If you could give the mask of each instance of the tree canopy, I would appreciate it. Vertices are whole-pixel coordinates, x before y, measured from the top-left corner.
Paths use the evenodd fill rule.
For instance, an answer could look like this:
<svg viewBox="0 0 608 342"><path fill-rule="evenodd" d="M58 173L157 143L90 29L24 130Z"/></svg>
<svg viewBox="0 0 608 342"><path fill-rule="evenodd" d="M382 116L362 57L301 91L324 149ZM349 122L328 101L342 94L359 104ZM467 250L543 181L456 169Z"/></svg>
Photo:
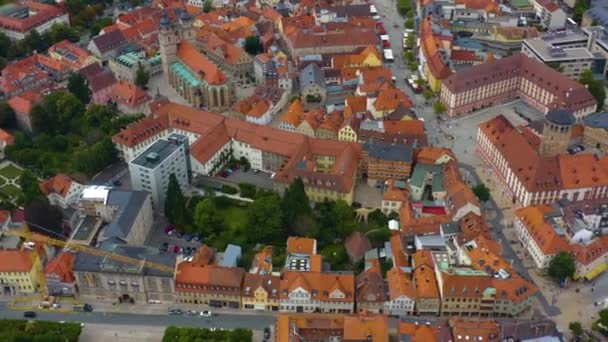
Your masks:
<svg viewBox="0 0 608 342"><path fill-rule="evenodd" d="M262 52L263 50L262 45L258 36L250 36L246 38L245 43L245 48L246 52L252 55L256 55Z"/></svg>
<svg viewBox="0 0 608 342"><path fill-rule="evenodd" d="M14 110L9 106L7 102L1 102L0 105L0 127L3 128L15 128L16 126L16 116Z"/></svg>
<svg viewBox="0 0 608 342"><path fill-rule="evenodd" d="M136 71L135 85L143 89L147 89L148 83L150 78L150 74L148 70L141 66Z"/></svg>
<svg viewBox="0 0 608 342"><path fill-rule="evenodd" d="M177 178L173 172L170 176L165 199L164 208L164 213L170 223L178 226L182 226L187 223L188 220L186 206L186 201L179 184Z"/></svg>
<svg viewBox="0 0 608 342"><path fill-rule="evenodd" d="M283 218L285 226L290 228L290 232L295 225L298 217L311 216L312 212L309 199L305 191L304 184L301 178L297 177L285 190L281 204L281 208L283 212Z"/></svg>
<svg viewBox="0 0 608 342"><path fill-rule="evenodd" d="M580 75L579 82L587 87L589 91L594 97L598 103L597 111L602 109L604 105L604 101L606 100L606 95L603 80L596 80L591 70L586 70Z"/></svg>
<svg viewBox="0 0 608 342"><path fill-rule="evenodd" d="M24 170L19 178L18 183L21 189L22 198L19 200L20 204L26 207L36 200L43 201L47 200L46 196L41 192L37 178L32 174L32 172L26 169Z"/></svg>
<svg viewBox="0 0 608 342"><path fill-rule="evenodd" d="M163 342L182 342L186 341L191 342L199 342L197 341L206 342L249 342L253 340L253 334L251 330L238 328L237 329L220 331L221 330L212 331L208 329L191 328L170 326L166 328L162 341Z"/></svg>
<svg viewBox="0 0 608 342"><path fill-rule="evenodd" d="M483 202L487 202L490 198L491 197L490 190L485 184L481 183L475 185L472 189L473 192L479 200L479 201Z"/></svg>
<svg viewBox="0 0 608 342"><path fill-rule="evenodd" d="M81 103L86 104L90 103L91 95L91 91L88 86L85 78L79 73L72 73L68 79L68 84L67 88L69 92L73 94Z"/></svg>
<svg viewBox="0 0 608 342"><path fill-rule="evenodd" d="M436 101L433 105L434 110L436 114L440 114L444 113L446 109L442 102L438 101Z"/></svg>
<svg viewBox="0 0 608 342"><path fill-rule="evenodd" d="M0 322L0 341L7 342L56 342L77 342L81 333L81 325L78 323L62 323L38 320L34 321L16 320L2 319Z"/></svg>
<svg viewBox="0 0 608 342"><path fill-rule="evenodd" d="M207 236L221 232L224 224L224 220L222 216L219 212L213 200L209 198L206 198L201 201L197 203L194 212L194 223L200 233L202 233Z"/></svg>
<svg viewBox="0 0 608 342"><path fill-rule="evenodd" d="M576 269L575 260L573 256L568 252L559 252L551 261L549 265L548 273L550 277L554 279L556 282L560 282L567 278L571 278L573 276Z"/></svg>
<svg viewBox="0 0 608 342"><path fill-rule="evenodd" d="M281 209L280 198L276 193L261 193L249 207L247 211L247 228L246 232L249 241L255 241L267 243L273 243L277 244L284 243L286 236L283 226L283 214Z"/></svg>

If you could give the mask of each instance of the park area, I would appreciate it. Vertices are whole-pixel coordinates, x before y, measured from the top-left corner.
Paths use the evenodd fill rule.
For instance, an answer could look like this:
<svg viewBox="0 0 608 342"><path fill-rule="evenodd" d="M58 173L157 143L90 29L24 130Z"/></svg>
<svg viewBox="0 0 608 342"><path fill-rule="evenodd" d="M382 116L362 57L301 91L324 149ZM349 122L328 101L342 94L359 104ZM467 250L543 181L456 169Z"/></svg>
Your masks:
<svg viewBox="0 0 608 342"><path fill-rule="evenodd" d="M10 200L14 200L20 192L21 190L18 185L19 178L24 170L13 164L9 162L5 162L0 165L0 196L6 199Z"/></svg>
<svg viewBox="0 0 608 342"><path fill-rule="evenodd" d="M61 323L45 321L31 320L32 321L2 319L0 322L0 341L6 342L29 341L56 341L77 342L81 333L81 325L78 323Z"/></svg>

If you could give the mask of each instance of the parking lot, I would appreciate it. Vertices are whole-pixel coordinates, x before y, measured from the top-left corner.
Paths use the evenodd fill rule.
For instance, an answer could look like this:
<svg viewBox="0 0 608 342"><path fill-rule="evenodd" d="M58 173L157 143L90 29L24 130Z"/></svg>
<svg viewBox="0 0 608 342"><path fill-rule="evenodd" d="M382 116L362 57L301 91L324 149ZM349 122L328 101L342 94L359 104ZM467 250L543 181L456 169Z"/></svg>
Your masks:
<svg viewBox="0 0 608 342"><path fill-rule="evenodd" d="M147 246L160 248L165 242L168 244L168 248L167 253L173 253L176 245L178 248L187 247L194 248L195 250L202 245L202 242L192 240L187 242L183 237L180 238L175 235L170 236L163 230L169 225L164 217L159 215L155 219L151 232L146 243Z"/></svg>
<svg viewBox="0 0 608 342"><path fill-rule="evenodd" d="M254 185L260 188L269 190L273 190L273 182L270 173L260 171L256 173L252 169L245 172L241 170L234 170L227 178L223 178L223 180L234 184L245 183L249 183Z"/></svg>

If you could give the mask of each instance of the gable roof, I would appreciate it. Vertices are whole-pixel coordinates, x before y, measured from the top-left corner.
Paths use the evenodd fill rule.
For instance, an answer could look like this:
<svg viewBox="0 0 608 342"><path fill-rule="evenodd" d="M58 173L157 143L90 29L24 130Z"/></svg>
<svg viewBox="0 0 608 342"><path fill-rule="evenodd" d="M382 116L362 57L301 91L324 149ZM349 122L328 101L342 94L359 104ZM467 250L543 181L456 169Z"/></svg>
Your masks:
<svg viewBox="0 0 608 342"><path fill-rule="evenodd" d="M223 84L228 81L223 72L212 62L187 41L181 41L178 46L177 56L191 71L203 78L208 83L213 85L218 84Z"/></svg>

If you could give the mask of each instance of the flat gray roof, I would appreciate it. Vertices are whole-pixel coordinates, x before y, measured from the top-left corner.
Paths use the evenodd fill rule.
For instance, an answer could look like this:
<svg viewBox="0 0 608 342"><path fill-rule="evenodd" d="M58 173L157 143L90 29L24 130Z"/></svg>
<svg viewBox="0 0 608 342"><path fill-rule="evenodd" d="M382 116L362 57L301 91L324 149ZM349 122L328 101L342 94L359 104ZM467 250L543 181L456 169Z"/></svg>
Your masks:
<svg viewBox="0 0 608 342"><path fill-rule="evenodd" d="M563 48L563 55L552 55L550 52L551 47L554 46L552 43L556 43L556 40L544 40L541 38L524 39L524 43L538 56L544 61L560 61L574 59L592 59L596 57L585 47L567 48Z"/></svg>
<svg viewBox="0 0 608 342"><path fill-rule="evenodd" d="M91 235L96 233L96 228L99 224L100 218L96 216L86 216L77 227L77 230L71 239L85 241L92 237Z"/></svg>
<svg viewBox="0 0 608 342"><path fill-rule="evenodd" d="M181 141L185 140L187 137L173 133L169 138L177 138L174 140L170 140L160 139L155 142L137 157L130 162L132 163L146 168L153 169L159 165L179 148L182 146Z"/></svg>
<svg viewBox="0 0 608 342"><path fill-rule="evenodd" d="M110 190L107 201L107 205L110 206L118 207L117 211L113 214L112 220L105 228L103 234L104 238L109 238L114 237L125 240L129 234L136 218L145 203L146 199L150 196L149 193L142 191L130 191Z"/></svg>

